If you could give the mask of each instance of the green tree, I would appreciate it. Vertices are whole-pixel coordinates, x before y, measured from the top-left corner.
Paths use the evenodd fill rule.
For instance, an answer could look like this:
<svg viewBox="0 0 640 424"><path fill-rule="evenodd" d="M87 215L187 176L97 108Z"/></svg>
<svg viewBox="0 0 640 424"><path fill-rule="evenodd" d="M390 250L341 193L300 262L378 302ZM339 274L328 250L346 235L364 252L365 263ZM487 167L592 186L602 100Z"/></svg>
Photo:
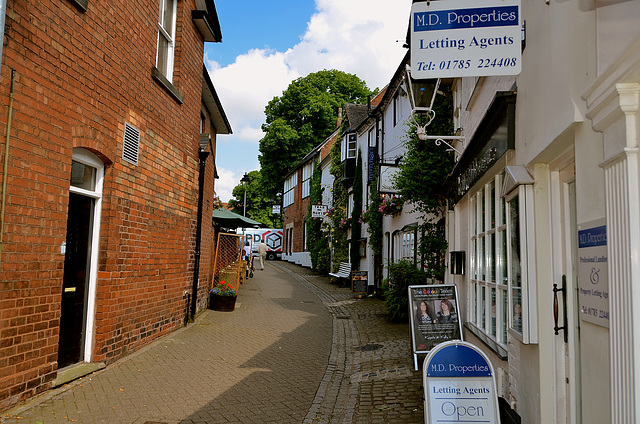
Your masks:
<svg viewBox="0 0 640 424"><path fill-rule="evenodd" d="M246 216L249 218L259 222L270 228L280 228L281 224L278 217L274 217L272 213L272 207L274 203L274 199L265 194L262 182L261 171L255 170L248 173L249 182L246 185ZM233 198L229 201L229 206L233 212L243 216L244 209L245 186L241 182L232 191Z"/></svg>
<svg viewBox="0 0 640 424"><path fill-rule="evenodd" d="M338 109L348 102L364 102L373 92L367 88L366 83L354 75L335 70L323 70L295 80L289 86L280 97L276 97L268 103L265 109L266 122L261 126L266 135L260 141L260 152L259 159L264 180L266 194L273 196L280 190L282 172L289 169L335 130Z"/></svg>

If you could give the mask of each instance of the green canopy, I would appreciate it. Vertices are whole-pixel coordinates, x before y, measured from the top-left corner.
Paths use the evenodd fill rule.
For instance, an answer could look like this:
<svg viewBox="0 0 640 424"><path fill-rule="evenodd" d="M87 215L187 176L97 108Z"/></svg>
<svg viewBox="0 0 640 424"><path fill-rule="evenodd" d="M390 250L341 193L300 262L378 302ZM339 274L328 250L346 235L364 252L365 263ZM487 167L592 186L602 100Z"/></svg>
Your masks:
<svg viewBox="0 0 640 424"><path fill-rule="evenodd" d="M226 209L218 209L213 211L213 225L222 227L230 229L243 228L259 228L263 226L261 223L246 217L241 216Z"/></svg>

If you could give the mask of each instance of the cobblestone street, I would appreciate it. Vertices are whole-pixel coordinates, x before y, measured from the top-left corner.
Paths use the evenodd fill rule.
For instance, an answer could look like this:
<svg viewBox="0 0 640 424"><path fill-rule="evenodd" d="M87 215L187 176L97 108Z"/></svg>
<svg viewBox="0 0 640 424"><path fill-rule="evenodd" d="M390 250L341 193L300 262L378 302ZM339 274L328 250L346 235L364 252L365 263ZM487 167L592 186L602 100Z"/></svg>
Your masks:
<svg viewBox="0 0 640 424"><path fill-rule="evenodd" d="M159 340L98 372L51 391L3 414L2 423L148 423L423 423L421 373L413 371L408 325L387 323L383 302L374 298L356 299L348 288L341 288L309 270L287 262L268 262L265 271L256 271L255 276L240 288L236 310L232 312L207 311L199 316L195 323Z"/></svg>

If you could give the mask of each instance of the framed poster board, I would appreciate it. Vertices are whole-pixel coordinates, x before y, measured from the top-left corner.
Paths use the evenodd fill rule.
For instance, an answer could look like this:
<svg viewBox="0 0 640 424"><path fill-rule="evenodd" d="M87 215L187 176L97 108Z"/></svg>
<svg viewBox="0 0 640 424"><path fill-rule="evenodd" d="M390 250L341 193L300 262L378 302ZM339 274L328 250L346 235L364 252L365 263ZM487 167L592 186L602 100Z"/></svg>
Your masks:
<svg viewBox="0 0 640 424"><path fill-rule="evenodd" d="M411 328L412 342L415 370L418 369L417 355L427 353L440 343L455 340L462 340L462 329L457 298L457 287L453 284L439 284L433 285L409 286L409 313Z"/></svg>
<svg viewBox="0 0 640 424"><path fill-rule="evenodd" d="M352 271L351 275L352 287L352 292L357 293L366 294L368 289L368 271Z"/></svg>

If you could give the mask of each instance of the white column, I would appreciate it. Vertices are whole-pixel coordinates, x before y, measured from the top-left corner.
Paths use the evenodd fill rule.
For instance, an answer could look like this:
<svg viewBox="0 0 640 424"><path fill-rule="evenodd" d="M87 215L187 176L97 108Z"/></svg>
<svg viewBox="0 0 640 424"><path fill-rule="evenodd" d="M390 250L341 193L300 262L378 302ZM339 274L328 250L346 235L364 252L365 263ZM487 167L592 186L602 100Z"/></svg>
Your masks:
<svg viewBox="0 0 640 424"><path fill-rule="evenodd" d="M605 195L607 222L607 237L609 276L611 402L611 422L615 424L640 423L640 319L634 320L635 316L640 316L640 196L638 156L638 112L640 84L615 84L615 90L619 119L610 119L602 130L604 135L605 151L609 150L609 158L602 165L605 172ZM620 146L619 153L613 154L615 150L610 148L616 145Z"/></svg>

